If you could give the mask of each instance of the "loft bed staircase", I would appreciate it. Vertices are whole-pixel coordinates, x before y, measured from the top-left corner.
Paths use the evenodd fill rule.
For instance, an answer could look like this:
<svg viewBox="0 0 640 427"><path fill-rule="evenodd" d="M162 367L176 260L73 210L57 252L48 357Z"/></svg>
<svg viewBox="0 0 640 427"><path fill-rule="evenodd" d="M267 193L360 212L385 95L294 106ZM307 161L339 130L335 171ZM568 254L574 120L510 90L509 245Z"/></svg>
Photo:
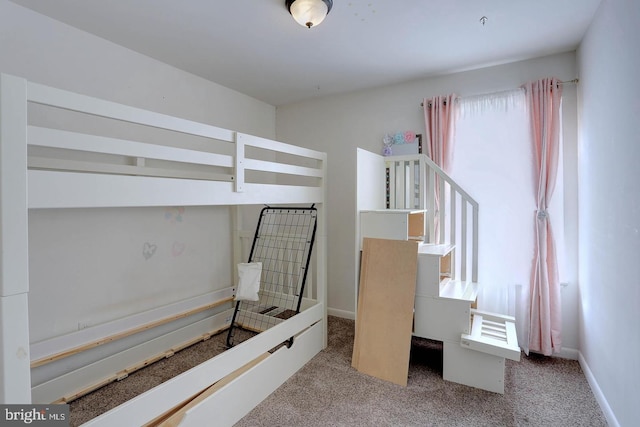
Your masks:
<svg viewBox="0 0 640 427"><path fill-rule="evenodd" d="M520 354L513 317L477 311L477 298L481 286L478 281L479 204L445 172L424 154L383 157L358 148L357 163L358 249L364 237L418 241L418 267L415 298L413 335L443 342L443 379L503 394L505 358L519 360Z"/></svg>

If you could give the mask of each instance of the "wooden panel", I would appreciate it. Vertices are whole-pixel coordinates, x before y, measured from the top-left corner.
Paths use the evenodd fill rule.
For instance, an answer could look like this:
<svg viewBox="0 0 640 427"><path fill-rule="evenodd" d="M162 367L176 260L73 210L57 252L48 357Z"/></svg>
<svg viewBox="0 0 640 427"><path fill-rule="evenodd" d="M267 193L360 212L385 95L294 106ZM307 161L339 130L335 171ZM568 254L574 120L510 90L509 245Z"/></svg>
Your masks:
<svg viewBox="0 0 640 427"><path fill-rule="evenodd" d="M417 268L417 250L418 246L416 242L365 238L363 245L360 286L352 366L362 372L406 387L411 341Z"/></svg>
<svg viewBox="0 0 640 427"><path fill-rule="evenodd" d="M409 223L408 224L408 235L412 237L424 237L425 233L425 217L424 212L413 213L409 214L408 219Z"/></svg>

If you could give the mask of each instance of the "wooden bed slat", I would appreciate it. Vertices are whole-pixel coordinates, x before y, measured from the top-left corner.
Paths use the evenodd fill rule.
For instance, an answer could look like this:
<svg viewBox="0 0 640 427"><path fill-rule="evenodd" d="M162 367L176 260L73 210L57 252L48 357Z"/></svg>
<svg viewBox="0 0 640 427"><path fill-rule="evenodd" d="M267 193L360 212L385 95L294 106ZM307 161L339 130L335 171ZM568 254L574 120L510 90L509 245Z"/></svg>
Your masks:
<svg viewBox="0 0 640 427"><path fill-rule="evenodd" d="M232 296L218 301L208 304L165 318L136 327L116 334L101 338L101 339L48 356L31 362L31 367L34 368L72 355L131 335L195 314L221 305L233 301Z"/></svg>

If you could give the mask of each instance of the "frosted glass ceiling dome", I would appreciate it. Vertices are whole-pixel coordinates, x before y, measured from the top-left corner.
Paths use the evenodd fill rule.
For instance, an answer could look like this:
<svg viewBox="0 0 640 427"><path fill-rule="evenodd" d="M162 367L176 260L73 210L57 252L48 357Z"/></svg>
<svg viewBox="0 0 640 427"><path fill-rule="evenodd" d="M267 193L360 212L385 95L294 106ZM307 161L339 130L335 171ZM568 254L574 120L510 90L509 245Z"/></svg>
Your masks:
<svg viewBox="0 0 640 427"><path fill-rule="evenodd" d="M286 4L287 8L293 17L299 24L310 28L321 23L332 8L333 0L286 0Z"/></svg>

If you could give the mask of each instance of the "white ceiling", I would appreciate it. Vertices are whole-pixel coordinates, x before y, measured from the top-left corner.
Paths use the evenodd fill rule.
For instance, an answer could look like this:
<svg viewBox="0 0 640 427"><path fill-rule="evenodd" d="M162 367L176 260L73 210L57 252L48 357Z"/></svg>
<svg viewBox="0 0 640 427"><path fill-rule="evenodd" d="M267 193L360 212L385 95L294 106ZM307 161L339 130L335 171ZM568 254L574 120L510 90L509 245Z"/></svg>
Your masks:
<svg viewBox="0 0 640 427"><path fill-rule="evenodd" d="M276 106L287 104L316 96L356 90L422 78L427 76L465 70L573 50L578 46L601 0L334 0L333 8L323 23L309 30L297 24L285 8L284 0L11 0L16 3L88 32ZM482 16L489 18L484 26L479 22Z"/></svg>

